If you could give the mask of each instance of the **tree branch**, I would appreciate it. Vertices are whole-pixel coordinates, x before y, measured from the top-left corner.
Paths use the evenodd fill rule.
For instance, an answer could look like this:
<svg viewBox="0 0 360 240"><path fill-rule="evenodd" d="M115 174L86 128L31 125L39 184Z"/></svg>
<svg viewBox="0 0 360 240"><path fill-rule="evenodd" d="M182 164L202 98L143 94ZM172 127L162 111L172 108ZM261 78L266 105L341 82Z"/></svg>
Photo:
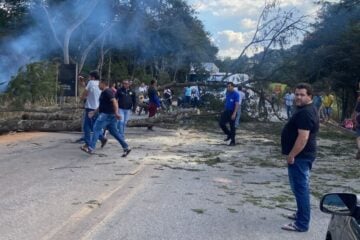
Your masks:
<svg viewBox="0 0 360 240"><path fill-rule="evenodd" d="M45 13L47 17L48 21L49 24L54 37L56 42L60 47L63 51L64 46L63 45L59 39L56 33L55 28L52 22L52 18L51 20L50 15L44 4L41 4L41 6Z"/></svg>
<svg viewBox="0 0 360 240"><path fill-rule="evenodd" d="M72 33L88 18L93 11L96 6L99 2L101 0L93 0L86 4L88 5L87 9L84 9L83 13L79 19L78 19L66 30L64 40L64 49L63 47L64 53L64 62L65 64L69 64L70 60L69 59L69 44Z"/></svg>
<svg viewBox="0 0 360 240"><path fill-rule="evenodd" d="M77 71L81 72L86 60L87 56L91 50L100 39L114 26L114 23L111 23L106 29L94 39L93 40L87 47L84 51L81 57L81 59L79 65L79 70Z"/></svg>

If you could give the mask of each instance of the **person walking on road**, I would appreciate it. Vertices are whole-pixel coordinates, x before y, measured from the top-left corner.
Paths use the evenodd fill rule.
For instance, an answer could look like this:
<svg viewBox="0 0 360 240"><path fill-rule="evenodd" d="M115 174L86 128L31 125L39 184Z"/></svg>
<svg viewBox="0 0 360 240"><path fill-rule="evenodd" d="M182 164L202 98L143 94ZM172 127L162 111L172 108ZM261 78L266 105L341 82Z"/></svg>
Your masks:
<svg viewBox="0 0 360 240"><path fill-rule="evenodd" d="M81 99L86 99L85 106L84 120L83 127L84 135L85 147L90 146L91 136L91 132L93 131L93 127L94 123L96 120L97 115L94 115L90 118L88 113L93 111L99 107L99 99L101 92L99 88L99 75L97 71L92 71L89 75L89 80L83 93ZM104 134L100 134L98 137L101 142L103 148L107 142L107 139L102 135Z"/></svg>
<svg viewBox="0 0 360 240"><path fill-rule="evenodd" d="M230 82L227 85L226 97L225 102L225 109L222 114L220 120L219 124L221 128L226 135L226 137L223 141L227 141L231 140L229 144L229 146L235 146L235 136L236 132L235 125L235 121L239 106L239 93L234 89L235 87L234 83ZM228 129L226 125L228 122L230 125L230 130Z"/></svg>
<svg viewBox="0 0 360 240"><path fill-rule="evenodd" d="M295 221L282 227L283 230L302 232L308 231L309 227L311 210L310 201L310 191L309 187L310 177L310 171L315 160L316 156L316 136L319 130L319 118L316 107L312 103L313 91L310 85L305 83L297 85L295 92L295 102L297 109L296 111L283 128L281 135L281 140L282 154L286 155L286 159L288 166L288 173L291 190L295 196L297 207L296 213L287 217Z"/></svg>
<svg viewBox="0 0 360 240"><path fill-rule="evenodd" d="M110 134L116 139L123 148L123 152L122 157L126 157L130 152L131 150L123 137L119 132L117 128L117 120L122 119L118 111L118 105L113 92L109 87L106 80L101 80L99 86L102 91L99 100L99 106L96 110L88 112L89 118L92 118L95 114L99 113L94 125L94 133L91 140L89 146L84 146L80 149L87 153L92 154L95 152L96 144L97 140L105 128L109 130Z"/></svg>
<svg viewBox="0 0 360 240"><path fill-rule="evenodd" d="M117 99L119 108L119 113L121 117L121 118L118 122L118 129L120 134L124 137L126 125L131 115L131 111L135 112L136 106L136 96L135 92L131 89L130 88L129 80L124 80L122 83L122 87L117 90L115 97Z"/></svg>
<svg viewBox="0 0 360 240"><path fill-rule="evenodd" d="M155 116L157 112L158 108L162 107L161 106L160 100L158 95L157 86L157 81L155 80L151 80L149 90L148 88L149 105L148 109L149 113L149 118L151 118ZM153 126L148 126L148 130L153 130Z"/></svg>

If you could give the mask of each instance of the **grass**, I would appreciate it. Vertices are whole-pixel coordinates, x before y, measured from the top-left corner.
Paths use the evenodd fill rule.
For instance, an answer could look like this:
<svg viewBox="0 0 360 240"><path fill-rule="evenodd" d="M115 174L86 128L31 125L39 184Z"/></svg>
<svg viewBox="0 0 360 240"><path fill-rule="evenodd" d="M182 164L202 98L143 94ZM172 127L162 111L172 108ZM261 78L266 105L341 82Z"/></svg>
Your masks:
<svg viewBox="0 0 360 240"><path fill-rule="evenodd" d="M336 178L335 176L344 178L345 179L359 179L360 177L360 172L359 167L355 166L346 167L342 166L341 168L334 166L330 167L322 167L316 168L312 171L317 175L326 174L334 176L334 178L332 179L336 180Z"/></svg>
<svg viewBox="0 0 360 240"><path fill-rule="evenodd" d="M212 167L213 166L219 163L223 162L219 156L222 152L218 151L214 152L209 152L202 154L204 155L199 156L199 158L194 160L189 162L194 162L200 164L205 164Z"/></svg>
<svg viewBox="0 0 360 240"><path fill-rule="evenodd" d="M273 209L277 208L275 206L267 205L261 205L262 208Z"/></svg>
<svg viewBox="0 0 360 240"><path fill-rule="evenodd" d="M329 191L322 191L312 190L311 192L311 196L312 194L315 198L320 199L321 199L321 198L324 194L328 192Z"/></svg>
<svg viewBox="0 0 360 240"><path fill-rule="evenodd" d="M254 196L249 194L245 194L244 198L246 203L250 203L256 206L261 206L262 204L263 197Z"/></svg>
<svg viewBox="0 0 360 240"><path fill-rule="evenodd" d="M94 206L100 207L101 205L101 203L96 200L91 200L85 203L86 204L91 208L96 207Z"/></svg>
<svg viewBox="0 0 360 240"><path fill-rule="evenodd" d="M237 160L237 162L233 162L228 165L230 165L237 168L243 168L244 165L241 163L240 164ZM234 173L242 173L245 171L241 170L234 170Z"/></svg>
<svg viewBox="0 0 360 240"><path fill-rule="evenodd" d="M228 186L224 185L220 186L218 186L218 188L228 190L230 190Z"/></svg>
<svg viewBox="0 0 360 240"><path fill-rule="evenodd" d="M258 134L263 135L265 134L266 135L274 136L275 138L279 138L280 135L283 127L284 127L284 123L280 122L262 122L258 123L246 123L241 126L243 128L247 130L252 131Z"/></svg>
<svg viewBox="0 0 360 240"><path fill-rule="evenodd" d="M355 166L353 167L349 167L344 171L340 173L343 178L348 179L359 179L360 177L360 168L359 166Z"/></svg>
<svg viewBox="0 0 360 240"><path fill-rule="evenodd" d="M231 208L227 208L230 213L237 213L239 212L235 209Z"/></svg>
<svg viewBox="0 0 360 240"><path fill-rule="evenodd" d="M355 138L355 134L348 132L341 131L330 127L321 125L320 130L318 134L319 139L320 138L332 140L340 140L338 139L345 140L349 140L353 141Z"/></svg>
<svg viewBox="0 0 360 240"><path fill-rule="evenodd" d="M171 165L163 164L160 166L165 167L175 170L183 170L193 172L198 172L203 171L205 170L191 168L175 167L169 166Z"/></svg>
<svg viewBox="0 0 360 240"><path fill-rule="evenodd" d="M243 182L246 184L263 185L268 185L272 183L270 181L266 181L264 182Z"/></svg>
<svg viewBox="0 0 360 240"><path fill-rule="evenodd" d="M281 195L275 196L270 198L270 200L275 202L278 203L286 203L294 200L294 198L288 195L283 194Z"/></svg>
<svg viewBox="0 0 360 240"><path fill-rule="evenodd" d="M268 161L263 161L259 163L259 166L262 167L273 168L271 167L276 168L281 167L285 165L282 163L274 162L276 161L266 160Z"/></svg>
<svg viewBox="0 0 360 240"><path fill-rule="evenodd" d="M190 209L193 211L199 214L204 214L206 210L204 209Z"/></svg>
<svg viewBox="0 0 360 240"><path fill-rule="evenodd" d="M213 166L217 164L222 162L220 158L221 157L217 157L213 158L207 159L204 161L198 161L199 163L203 163L209 166Z"/></svg>
<svg viewBox="0 0 360 240"><path fill-rule="evenodd" d="M248 166L257 166L265 168L278 168L284 166L284 163L276 159L277 160L273 160L273 158L268 158L266 157L265 159L258 157L254 156L250 156Z"/></svg>
<svg viewBox="0 0 360 240"><path fill-rule="evenodd" d="M256 139L256 140L251 141L251 143L255 145L268 146L276 146L279 144L273 141L269 141Z"/></svg>

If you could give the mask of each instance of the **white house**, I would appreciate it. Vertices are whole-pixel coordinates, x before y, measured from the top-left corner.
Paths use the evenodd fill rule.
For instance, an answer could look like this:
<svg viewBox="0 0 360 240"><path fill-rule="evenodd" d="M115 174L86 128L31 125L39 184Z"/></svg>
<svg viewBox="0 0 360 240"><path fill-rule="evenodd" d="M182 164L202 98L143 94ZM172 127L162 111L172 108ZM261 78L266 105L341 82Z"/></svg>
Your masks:
<svg viewBox="0 0 360 240"><path fill-rule="evenodd" d="M219 72L219 68L213 63L202 63L202 66L205 70L206 71L210 73L210 74L214 74Z"/></svg>
<svg viewBox="0 0 360 240"><path fill-rule="evenodd" d="M232 82L235 84L239 84L245 82L249 80L249 76L247 74L239 73L233 74L231 73L219 72L219 68L213 63L202 63L202 66L205 70L210 76L204 81L211 82ZM197 75L194 67L192 65L191 67L190 74L191 76L195 76Z"/></svg>

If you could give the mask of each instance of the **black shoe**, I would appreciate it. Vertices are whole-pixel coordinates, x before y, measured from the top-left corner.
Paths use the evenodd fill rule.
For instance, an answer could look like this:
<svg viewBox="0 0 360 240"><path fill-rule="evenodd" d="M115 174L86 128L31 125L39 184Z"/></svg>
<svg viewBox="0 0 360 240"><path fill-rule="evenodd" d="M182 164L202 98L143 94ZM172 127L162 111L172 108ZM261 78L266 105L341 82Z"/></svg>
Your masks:
<svg viewBox="0 0 360 240"><path fill-rule="evenodd" d="M148 127L147 130L152 131L154 131L153 127Z"/></svg>
<svg viewBox="0 0 360 240"><path fill-rule="evenodd" d="M102 148L107 144L108 140L107 138L104 138L100 140L101 142L101 148Z"/></svg>
<svg viewBox="0 0 360 240"><path fill-rule="evenodd" d="M224 141L228 141L232 138L229 136L225 138Z"/></svg>
<svg viewBox="0 0 360 240"><path fill-rule="evenodd" d="M122 157L126 157L131 151L131 149L125 149L123 154Z"/></svg>
<svg viewBox="0 0 360 240"><path fill-rule="evenodd" d="M234 141L231 141L228 146L235 146L236 145Z"/></svg>

